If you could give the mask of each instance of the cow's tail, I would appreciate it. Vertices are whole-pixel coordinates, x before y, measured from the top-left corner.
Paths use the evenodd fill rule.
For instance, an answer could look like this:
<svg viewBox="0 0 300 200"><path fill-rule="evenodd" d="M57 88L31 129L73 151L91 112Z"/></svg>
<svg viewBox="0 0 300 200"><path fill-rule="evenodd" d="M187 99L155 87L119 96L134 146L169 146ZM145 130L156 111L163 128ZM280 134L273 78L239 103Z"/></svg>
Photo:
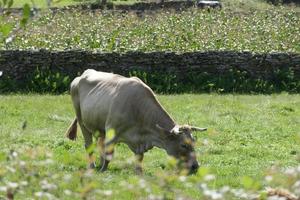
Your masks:
<svg viewBox="0 0 300 200"><path fill-rule="evenodd" d="M71 140L76 140L77 136L77 118L75 118L69 127L65 135Z"/></svg>

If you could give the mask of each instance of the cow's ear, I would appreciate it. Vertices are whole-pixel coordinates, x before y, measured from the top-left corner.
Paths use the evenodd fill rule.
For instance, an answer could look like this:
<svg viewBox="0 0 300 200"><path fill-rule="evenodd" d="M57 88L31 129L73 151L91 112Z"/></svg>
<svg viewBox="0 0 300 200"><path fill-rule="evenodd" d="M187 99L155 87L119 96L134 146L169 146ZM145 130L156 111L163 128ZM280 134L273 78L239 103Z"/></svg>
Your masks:
<svg viewBox="0 0 300 200"><path fill-rule="evenodd" d="M194 131L205 131L208 129L206 128L202 128L191 126L191 130Z"/></svg>

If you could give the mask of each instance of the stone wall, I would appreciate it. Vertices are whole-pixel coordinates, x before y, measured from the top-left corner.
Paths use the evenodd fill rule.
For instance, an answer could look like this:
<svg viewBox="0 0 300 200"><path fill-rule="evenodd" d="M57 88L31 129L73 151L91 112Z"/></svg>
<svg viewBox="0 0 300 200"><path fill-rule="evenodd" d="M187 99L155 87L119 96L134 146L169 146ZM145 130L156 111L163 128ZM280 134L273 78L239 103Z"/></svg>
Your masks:
<svg viewBox="0 0 300 200"><path fill-rule="evenodd" d="M52 72L68 75L72 79L86 69L91 68L101 71L112 72L128 76L129 72L136 71L144 71L149 73L173 74L183 81L188 78L190 72L200 75L204 73L216 77L220 77L232 70L246 72L249 79L276 80L282 71L288 71L295 77L292 79L300 80L300 54L290 53L274 53L262 54L247 52L219 51L182 53L166 52L151 52L147 53L137 52L130 52L121 54L117 53L105 53L86 51L48 51L44 50L32 51L27 51L12 50L8 51L0 51L0 71L3 71L2 79L7 78L11 79L18 83L20 83L32 75L37 68L41 70L48 70Z"/></svg>

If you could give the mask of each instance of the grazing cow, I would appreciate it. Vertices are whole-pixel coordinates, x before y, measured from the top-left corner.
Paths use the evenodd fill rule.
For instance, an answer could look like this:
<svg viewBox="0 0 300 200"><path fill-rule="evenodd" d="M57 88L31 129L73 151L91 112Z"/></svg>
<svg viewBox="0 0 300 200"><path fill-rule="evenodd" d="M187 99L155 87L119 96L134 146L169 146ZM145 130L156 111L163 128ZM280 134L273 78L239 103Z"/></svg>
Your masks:
<svg viewBox="0 0 300 200"><path fill-rule="evenodd" d="M97 145L100 147L101 157L100 171L105 171L112 156L114 144L121 142L125 143L135 154L138 160L136 167L137 173L142 172L141 163L145 152L155 146L166 150L168 154L177 158L190 173L197 171L198 165L194 149L194 139L191 133L193 131L203 131L207 129L199 128L186 125L182 126L176 124L174 121L157 100L152 90L137 77L128 78L115 74L102 72L98 72L89 68L81 76L74 79L71 84L71 95L76 114L76 117L70 126L66 134L71 140L76 140L77 122L79 123L84 137L85 145L87 149L92 144L93 136L97 137ZM114 136L107 141L106 135L111 129L115 132ZM91 154L89 154L91 168L96 167Z"/></svg>

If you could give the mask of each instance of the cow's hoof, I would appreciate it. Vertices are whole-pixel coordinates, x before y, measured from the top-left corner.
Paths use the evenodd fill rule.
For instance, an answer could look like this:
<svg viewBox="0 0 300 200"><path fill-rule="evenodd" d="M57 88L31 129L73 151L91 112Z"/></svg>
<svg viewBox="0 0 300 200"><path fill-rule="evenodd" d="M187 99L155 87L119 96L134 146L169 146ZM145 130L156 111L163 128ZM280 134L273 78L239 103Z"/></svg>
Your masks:
<svg viewBox="0 0 300 200"><path fill-rule="evenodd" d="M139 166L138 165L135 169L136 176L137 175L143 175L143 169Z"/></svg>
<svg viewBox="0 0 300 200"><path fill-rule="evenodd" d="M108 161L104 161L106 162L100 164L100 167L99 172L105 172L107 170L109 162Z"/></svg>
<svg viewBox="0 0 300 200"><path fill-rule="evenodd" d="M95 163L94 162L89 164L89 169L95 169L96 167Z"/></svg>
<svg viewBox="0 0 300 200"><path fill-rule="evenodd" d="M99 173L100 171L101 173L106 171L108 169L103 167L102 167L99 169Z"/></svg>

